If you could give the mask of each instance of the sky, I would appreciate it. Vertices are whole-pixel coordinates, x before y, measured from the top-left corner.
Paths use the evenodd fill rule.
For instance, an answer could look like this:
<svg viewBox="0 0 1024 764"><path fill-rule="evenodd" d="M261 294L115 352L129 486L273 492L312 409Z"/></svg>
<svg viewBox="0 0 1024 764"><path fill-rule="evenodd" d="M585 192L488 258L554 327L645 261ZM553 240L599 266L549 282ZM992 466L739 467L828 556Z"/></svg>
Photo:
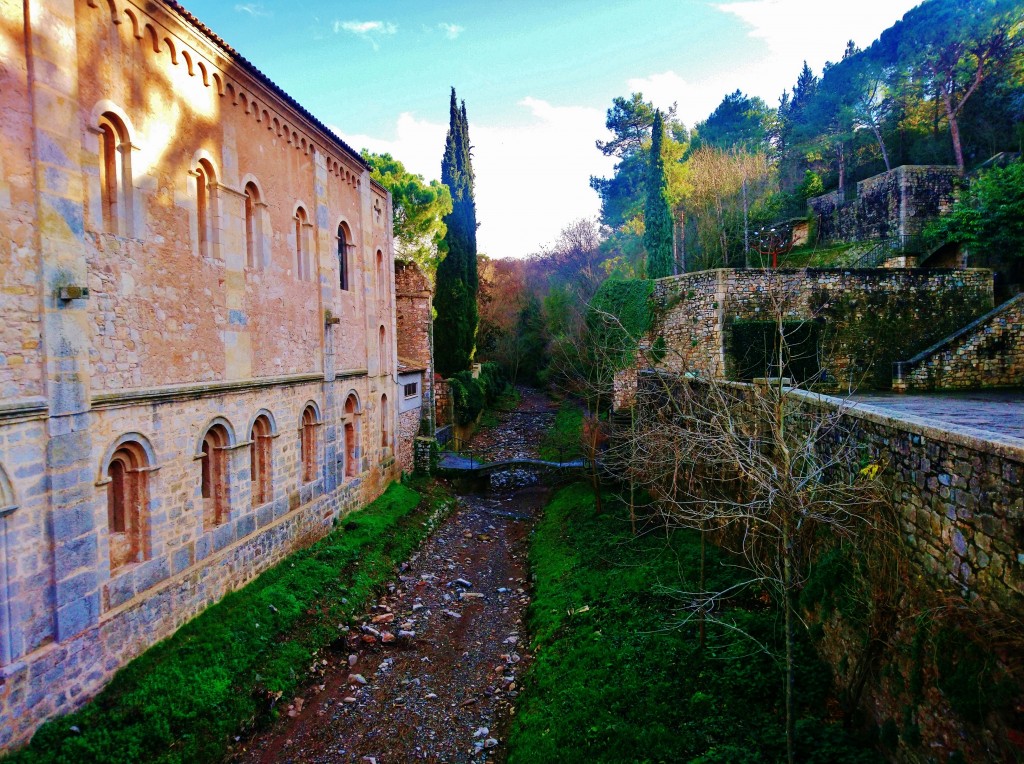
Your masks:
<svg viewBox="0 0 1024 764"><path fill-rule="evenodd" d="M549 246L569 222L598 215L599 199L589 185L590 176L611 176L613 161L596 150L595 141L606 138L605 115L614 98L638 91L661 108L677 104L677 115L688 127L706 118L727 94L738 88L775 106L782 92L793 85L805 59L817 74L827 60L839 60L849 39L864 48L921 0L412 0L304 0L183 0L185 6L354 148L389 153L426 179L440 178L451 86L466 104L475 169L479 251L492 257L523 257Z"/></svg>

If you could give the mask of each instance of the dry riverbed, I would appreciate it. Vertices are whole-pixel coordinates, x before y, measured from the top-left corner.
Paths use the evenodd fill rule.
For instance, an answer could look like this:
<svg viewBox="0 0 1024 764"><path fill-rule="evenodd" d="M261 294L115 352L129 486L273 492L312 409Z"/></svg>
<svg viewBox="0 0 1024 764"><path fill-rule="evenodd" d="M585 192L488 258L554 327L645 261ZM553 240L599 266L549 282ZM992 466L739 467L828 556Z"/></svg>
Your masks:
<svg viewBox="0 0 1024 764"><path fill-rule="evenodd" d="M384 764L411 761L442 762L503 761L504 734L514 710L519 678L529 659L523 616L529 601L527 561L528 537L534 517L548 495L529 473L494 475L490 489L462 496L457 507L411 559L401 567L385 593L362 618L343 629L333 648L321 655L305 693L284 704L282 718L269 732L239 743L233 762L352 762ZM544 397L525 390L517 411L498 414L499 426L480 431L473 446L501 456L533 456L544 432L554 420L554 409Z"/></svg>

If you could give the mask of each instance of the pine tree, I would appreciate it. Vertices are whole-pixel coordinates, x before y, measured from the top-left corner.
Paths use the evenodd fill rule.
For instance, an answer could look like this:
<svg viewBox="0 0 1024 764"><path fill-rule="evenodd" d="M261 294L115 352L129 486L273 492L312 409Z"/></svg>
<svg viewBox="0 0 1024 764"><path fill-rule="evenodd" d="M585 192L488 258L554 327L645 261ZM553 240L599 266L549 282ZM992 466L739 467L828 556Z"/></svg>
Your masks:
<svg viewBox="0 0 1024 764"><path fill-rule="evenodd" d="M659 278L673 274L673 242L672 219L667 199L667 182L662 151L664 128L663 121L660 111L656 111L652 132L652 140L646 180L644 218L645 230L643 240L647 255L647 269L649 278Z"/></svg>
<svg viewBox="0 0 1024 764"><path fill-rule="evenodd" d="M450 122L442 165L442 181L450 190L453 202L452 212L444 218L447 229L445 240L447 255L438 267L434 304L437 315L435 323L435 364L438 372L446 377L468 368L472 360L478 319L476 296L478 284L476 256L476 218L468 127L464 102L459 106L453 87L450 102Z"/></svg>

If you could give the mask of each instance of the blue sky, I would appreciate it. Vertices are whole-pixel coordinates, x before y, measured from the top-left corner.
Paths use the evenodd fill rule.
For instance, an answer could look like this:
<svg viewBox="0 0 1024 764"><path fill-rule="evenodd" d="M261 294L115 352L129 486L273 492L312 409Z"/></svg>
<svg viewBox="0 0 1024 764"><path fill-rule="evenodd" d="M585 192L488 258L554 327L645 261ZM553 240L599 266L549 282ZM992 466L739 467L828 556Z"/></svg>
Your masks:
<svg viewBox="0 0 1024 764"><path fill-rule="evenodd" d="M662 107L677 101L680 117L688 126L706 117L726 93L739 88L774 105L783 90L792 85L805 58L818 73L826 60L840 58L848 38L864 48L918 0L643 0L547 0L430 2L426 0L355 2L259 0L184 0L185 6L357 149L388 151L426 178L439 177L450 85L467 104L476 171L480 250L492 256L524 256L552 241L567 222L597 214L598 199L588 185L589 175L609 175L612 163L594 148L594 140L605 137L604 116L614 97L639 90Z"/></svg>

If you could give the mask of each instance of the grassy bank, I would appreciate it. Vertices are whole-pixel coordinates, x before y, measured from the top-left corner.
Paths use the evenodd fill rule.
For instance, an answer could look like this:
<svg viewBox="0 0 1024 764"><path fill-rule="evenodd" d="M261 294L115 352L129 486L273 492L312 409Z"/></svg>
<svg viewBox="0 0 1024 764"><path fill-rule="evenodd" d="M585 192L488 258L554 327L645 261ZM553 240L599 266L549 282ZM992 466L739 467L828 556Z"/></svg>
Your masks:
<svg viewBox="0 0 1024 764"><path fill-rule="evenodd" d="M338 626L362 611L375 590L392 576L394 565L408 557L437 521L448 501L443 495L423 495L403 485L392 485L378 500L344 520L343 525L307 549L296 552L244 588L229 595L122 669L99 696L74 714L47 723L36 734L29 747L4 760L4 764L116 762L187 762L191 764L220 761L238 731L273 717L277 698L288 698L305 677L316 651L340 637Z"/></svg>
<svg viewBox="0 0 1024 764"><path fill-rule="evenodd" d="M715 615L726 625L707 623L707 646L700 650L697 623L679 625L686 614L686 598L671 593L698 588L700 542L697 533L654 531L633 539L625 509L613 500L606 501L604 515L596 516L590 487L574 484L555 495L536 531L530 552L537 585L530 615L536 659L525 681L521 704L509 739L510 762L776 762L785 760L781 664L758 644L781 656L780 618L764 591L751 586ZM859 747L841 728L821 718L828 706L829 676L807 645L800 645L798 682L800 762L871 762L879 760L875 752ZM707 588L722 589L745 577L709 548Z"/></svg>
<svg viewBox="0 0 1024 764"><path fill-rule="evenodd" d="M553 461L568 461L579 458L583 455L582 450L584 418L579 404L571 399L562 402L556 416L554 425L546 431L539 447L539 454L542 459Z"/></svg>

